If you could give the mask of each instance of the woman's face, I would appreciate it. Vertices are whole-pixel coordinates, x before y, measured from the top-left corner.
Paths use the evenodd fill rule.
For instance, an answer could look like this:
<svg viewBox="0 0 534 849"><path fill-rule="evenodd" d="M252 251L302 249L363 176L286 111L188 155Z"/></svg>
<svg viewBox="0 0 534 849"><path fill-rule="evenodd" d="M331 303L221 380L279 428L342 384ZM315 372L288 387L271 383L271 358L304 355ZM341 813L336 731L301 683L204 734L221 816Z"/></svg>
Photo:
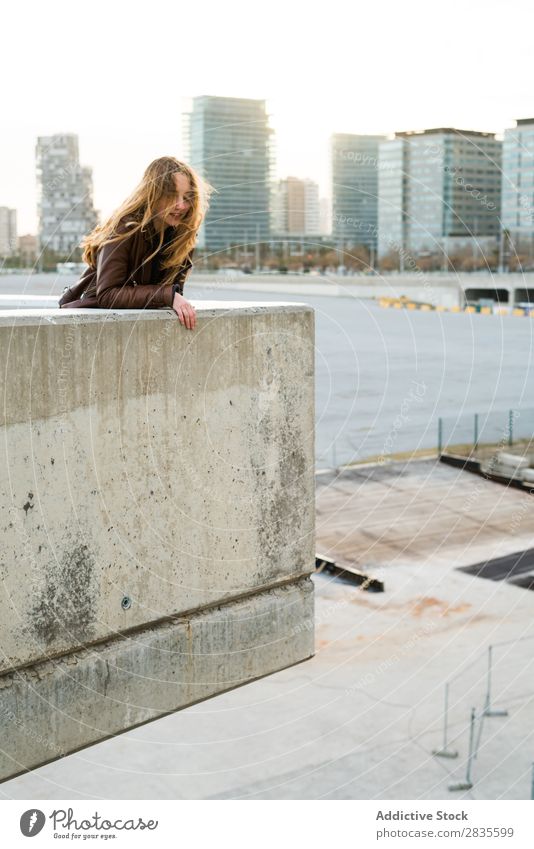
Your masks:
<svg viewBox="0 0 534 849"><path fill-rule="evenodd" d="M173 174L176 190L176 194L163 197L160 201L157 217L164 226L178 226L191 207L193 194L191 184L189 179L185 174L179 173Z"/></svg>

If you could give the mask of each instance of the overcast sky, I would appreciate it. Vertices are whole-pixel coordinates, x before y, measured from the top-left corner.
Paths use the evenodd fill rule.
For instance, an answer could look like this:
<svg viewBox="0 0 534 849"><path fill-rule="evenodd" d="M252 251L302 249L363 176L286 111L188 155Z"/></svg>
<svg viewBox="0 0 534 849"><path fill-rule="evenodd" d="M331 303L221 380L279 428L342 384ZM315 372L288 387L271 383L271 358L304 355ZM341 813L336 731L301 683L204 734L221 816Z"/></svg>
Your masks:
<svg viewBox="0 0 534 849"><path fill-rule="evenodd" d="M395 0L306 2L231 0L188 3L153 0L137 5L133 2L45 0L14 5L3 8L0 58L2 77L0 204L18 209L18 234L37 231L34 146L37 136L69 131L79 134L81 163L93 167L95 206L107 216L137 184L147 163L160 155L182 156L181 113L188 98L203 94L265 99L276 136L277 176L293 175L318 179L322 194L329 194L328 138L332 132L379 133L443 126L498 132L514 124L514 118L534 116L534 68L532 60L533 4L524 0Z"/></svg>

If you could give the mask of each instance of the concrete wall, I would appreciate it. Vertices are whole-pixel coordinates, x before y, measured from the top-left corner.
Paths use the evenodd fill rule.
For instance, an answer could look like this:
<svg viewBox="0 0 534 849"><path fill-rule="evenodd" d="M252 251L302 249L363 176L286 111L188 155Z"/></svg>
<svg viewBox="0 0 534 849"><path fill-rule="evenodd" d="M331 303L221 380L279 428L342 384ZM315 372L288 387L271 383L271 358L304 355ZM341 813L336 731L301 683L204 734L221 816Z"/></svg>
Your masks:
<svg viewBox="0 0 534 849"><path fill-rule="evenodd" d="M2 533L0 615L0 730L4 742L0 756L0 777L4 778L141 722L312 656L313 644L314 494L314 330L312 309L302 304L203 303L197 305L197 328L188 332L170 310L143 311L57 310L0 311L0 355L4 364L2 449L7 470L0 488Z"/></svg>

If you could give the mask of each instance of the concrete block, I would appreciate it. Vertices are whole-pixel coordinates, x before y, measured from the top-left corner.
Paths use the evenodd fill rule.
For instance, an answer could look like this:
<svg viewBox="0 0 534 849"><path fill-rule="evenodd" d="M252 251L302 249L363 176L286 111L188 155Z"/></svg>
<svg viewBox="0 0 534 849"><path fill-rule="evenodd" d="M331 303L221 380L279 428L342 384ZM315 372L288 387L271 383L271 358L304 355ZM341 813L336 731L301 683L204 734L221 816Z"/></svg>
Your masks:
<svg viewBox="0 0 534 849"><path fill-rule="evenodd" d="M0 554L0 673L123 634L180 613L188 613L310 574L314 568L314 313L306 304L198 303L196 330L185 330L170 310L136 311L79 310L7 311L0 313L0 354L2 361L2 462L9 472L0 482L0 516L3 544Z"/></svg>
<svg viewBox="0 0 534 849"><path fill-rule="evenodd" d="M501 466L510 467L514 469L519 469L528 468L530 460L530 458L526 456L521 456L507 452L501 452L503 451L497 453L497 461Z"/></svg>
<svg viewBox="0 0 534 849"><path fill-rule="evenodd" d="M304 304L201 303L194 332L183 328L171 310L0 310L0 355L2 359L2 458L7 472L0 481L0 516L3 544L0 554L0 779L5 779L100 740L313 656L313 573L315 569L314 311Z"/></svg>

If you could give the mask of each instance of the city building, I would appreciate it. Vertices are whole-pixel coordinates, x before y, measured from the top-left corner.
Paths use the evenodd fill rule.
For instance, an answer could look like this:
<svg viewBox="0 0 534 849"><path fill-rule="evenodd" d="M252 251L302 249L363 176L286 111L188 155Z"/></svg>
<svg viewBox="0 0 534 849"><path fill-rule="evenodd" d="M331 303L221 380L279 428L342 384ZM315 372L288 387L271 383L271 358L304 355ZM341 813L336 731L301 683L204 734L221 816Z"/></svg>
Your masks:
<svg viewBox="0 0 534 849"><path fill-rule="evenodd" d="M39 234L40 250L52 250L62 255L68 256L79 247L82 238L97 225L97 215L93 205L92 169L79 163L78 137L74 133L39 137L36 146Z"/></svg>
<svg viewBox="0 0 534 849"><path fill-rule="evenodd" d="M376 252L378 227L378 150L380 142L384 140L385 136L373 135L334 134L331 139L332 199L332 236L341 249L362 246L368 247L372 252Z"/></svg>
<svg viewBox="0 0 534 849"><path fill-rule="evenodd" d="M192 99L192 108L184 117L184 138L188 160L216 190L211 196L209 210L199 233L198 246L214 252L227 249L234 245L248 247L270 240L270 227L271 176L273 165L272 130L269 126L264 100L209 96L200 96Z"/></svg>
<svg viewBox="0 0 534 849"><path fill-rule="evenodd" d="M511 239L518 251L527 246L532 254L534 249L534 118L516 119L516 127L506 129L504 133L502 170L502 227L509 232Z"/></svg>
<svg viewBox="0 0 534 849"><path fill-rule="evenodd" d="M320 225L319 232L323 235L331 235L332 229L332 207L330 199L325 197L321 197L319 202L320 212L319 211L320 219Z"/></svg>
<svg viewBox="0 0 534 849"><path fill-rule="evenodd" d="M295 177L288 177L277 182L274 187L271 226L273 235L282 237L289 236L314 236L320 234L319 186L312 179L302 179Z"/></svg>
<svg viewBox="0 0 534 849"><path fill-rule="evenodd" d="M319 187L317 183L311 179L304 179L304 222L306 235L315 235L320 233L320 215L319 192Z"/></svg>
<svg viewBox="0 0 534 849"><path fill-rule="evenodd" d="M382 142L379 147L378 188L378 255L383 256L391 251L399 254L401 258L401 266L403 261L403 250L407 243L406 217L407 212L408 154L409 142L404 138L401 137Z"/></svg>
<svg viewBox="0 0 534 849"><path fill-rule="evenodd" d="M421 131L397 133L393 139L382 142L379 151L379 256L393 251L428 252L440 251L445 255L473 243L486 247L498 241L500 229L502 144L495 134L449 128L437 128Z"/></svg>
<svg viewBox="0 0 534 849"><path fill-rule="evenodd" d="M36 236L32 234L26 234L18 237L18 251L20 258L21 265L26 268L33 267L37 260L38 252L38 240Z"/></svg>
<svg viewBox="0 0 534 849"><path fill-rule="evenodd" d="M17 215L16 210L1 205L0 210L0 257L9 257L16 253L17 245Z"/></svg>

